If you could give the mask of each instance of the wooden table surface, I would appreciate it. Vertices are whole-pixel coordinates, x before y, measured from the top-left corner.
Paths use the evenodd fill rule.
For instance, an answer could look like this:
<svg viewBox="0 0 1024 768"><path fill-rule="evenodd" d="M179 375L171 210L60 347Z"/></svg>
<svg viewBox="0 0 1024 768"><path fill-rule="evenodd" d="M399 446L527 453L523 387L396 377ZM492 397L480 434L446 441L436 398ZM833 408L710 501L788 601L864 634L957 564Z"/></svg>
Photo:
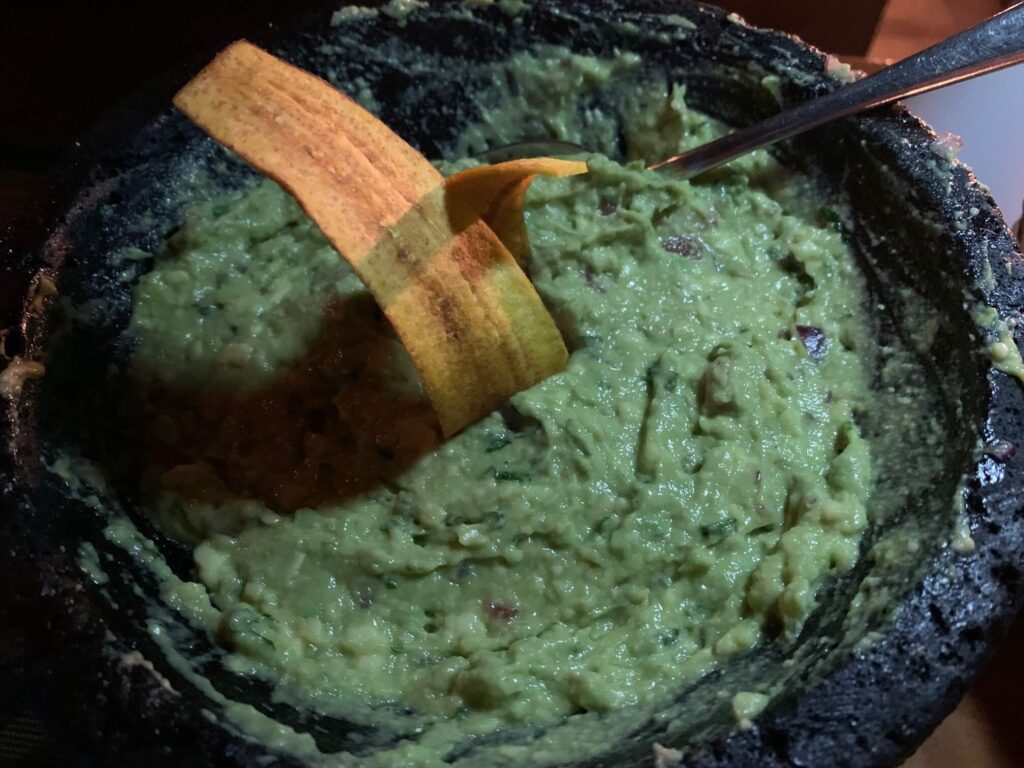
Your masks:
<svg viewBox="0 0 1024 768"><path fill-rule="evenodd" d="M237 5L187 0L159 8L150 4L99 6L84 4L56 15L51 7L0 8L0 143L0 230L24 211L41 188L50 167L99 112L185 50L205 47L226 27L238 37L279 11L273 0L249 0L246 18L236 22L233 18ZM1024 621L1019 619L960 705L906 764L908 768L1024 768L1024 666L1019 655L1024 651ZM1000 0L890 0L867 55L875 59L899 58L998 9ZM181 20L200 12L215 20L200 29ZM143 36L132 31L140 28L159 30ZM0 740L8 724L0 723ZM308 4L293 0L292 6Z"/></svg>

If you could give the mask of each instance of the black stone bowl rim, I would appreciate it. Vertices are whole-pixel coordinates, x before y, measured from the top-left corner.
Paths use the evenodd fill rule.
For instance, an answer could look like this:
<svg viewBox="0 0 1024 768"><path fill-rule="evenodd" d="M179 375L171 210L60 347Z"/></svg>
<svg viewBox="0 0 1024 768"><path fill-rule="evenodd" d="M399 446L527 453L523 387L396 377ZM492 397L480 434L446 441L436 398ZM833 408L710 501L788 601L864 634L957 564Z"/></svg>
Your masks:
<svg viewBox="0 0 1024 768"><path fill-rule="evenodd" d="M854 653L831 675L793 701L784 698L750 728L686 751L679 766L888 766L908 756L956 704L1024 601L1021 577L1024 566L1024 454L997 458L981 453L975 465L965 468L965 509L978 549L966 557L944 548L900 606L892 624L877 641ZM128 668L101 653L102 639L73 552L49 560L39 569L30 565L49 542L22 535L19 526L35 512L25 478L33 474L33 436L21 427L31 416L31 382L23 399L4 400L0 422L0 492L3 498L0 522L0 573L19 589L0 589L0 626L18 628L22 641L42 644L34 658L17 661L7 671L25 684L26 697L43 691L49 713L66 724L70 743L94 749L113 764L134 764L142 753L154 765L249 765L265 754L203 718L146 704L159 683L141 667ZM39 273L59 267L62 223L102 180L92 170L117 158L122 139L166 113L167 99L208 57L184 62L112 112L72 156L33 211L0 236L0 329L10 329L7 352L33 354L45 341L46 329L31 309L33 285ZM954 235L969 258L963 284L1006 317L1020 314L1020 288L1000 269L989 288L977 288L986 255L999 254L1022 266L1024 261L991 197L966 166L957 163L947 188L934 178L916 178L922 193L947 220L958 210L978 209L971 225ZM986 418L979 426L984 442L1024 442L1024 397L1018 382L987 364ZM936 138L933 130L898 105L857 118L890 140L917 147ZM705 22L736 24L738 36L773 36L773 43L802 56L825 56L794 37L747 27L714 8L697 11ZM83 672L72 679L51 679L60 666L53 660L75 641ZM680 9L668 0L632 0L630 10L669 13ZM617 9L612 0L573 0L565 6ZM823 68L815 87L819 92L836 87Z"/></svg>

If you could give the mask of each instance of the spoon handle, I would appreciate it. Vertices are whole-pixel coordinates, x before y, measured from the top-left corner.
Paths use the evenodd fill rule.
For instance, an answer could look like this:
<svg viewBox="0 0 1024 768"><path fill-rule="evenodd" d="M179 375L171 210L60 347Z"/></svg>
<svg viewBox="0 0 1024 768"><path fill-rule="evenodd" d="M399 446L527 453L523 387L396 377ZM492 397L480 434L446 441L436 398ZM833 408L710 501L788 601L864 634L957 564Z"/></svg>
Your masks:
<svg viewBox="0 0 1024 768"><path fill-rule="evenodd" d="M652 169L670 166L690 177L754 150L773 144L840 117L995 71L1024 61L1024 1L1007 9L979 24L868 76L714 141L651 166Z"/></svg>

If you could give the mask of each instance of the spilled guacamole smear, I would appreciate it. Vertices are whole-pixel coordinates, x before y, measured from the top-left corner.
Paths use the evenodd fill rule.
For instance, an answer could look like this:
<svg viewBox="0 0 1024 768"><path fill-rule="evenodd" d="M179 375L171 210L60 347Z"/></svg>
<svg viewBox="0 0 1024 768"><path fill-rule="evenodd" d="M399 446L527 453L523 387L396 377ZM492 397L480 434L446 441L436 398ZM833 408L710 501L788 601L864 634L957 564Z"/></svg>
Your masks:
<svg viewBox="0 0 1024 768"><path fill-rule="evenodd" d="M136 287L131 325L147 507L162 527L194 547L195 582L174 591L225 649L228 669L270 681L277 701L375 728L365 749L344 759L359 765L440 766L459 758L485 765L526 756L514 746L546 726L618 712L651 712L692 679L763 641L793 637L811 611L820 585L856 561L871 488L871 457L853 416L866 401L861 283L834 211L823 209L806 180L757 152L696 183L646 171L641 163L591 156L586 177L535 180L525 212L532 250L525 266L573 352L566 371L525 392L451 440L441 443L437 424L410 362L366 291L289 196L270 181L194 206ZM649 93L624 126L627 157L660 157L719 134L724 128L687 108L681 87ZM549 89L563 95L624 65L549 50L567 83ZM276 741L314 763L331 760L307 738ZM551 70L526 56L509 67L526 79ZM768 701L753 691L736 708L749 721ZM580 754L578 745L565 745L534 764ZM263 740L275 741L263 715L250 722ZM467 146L496 130L486 125L468 130Z"/></svg>

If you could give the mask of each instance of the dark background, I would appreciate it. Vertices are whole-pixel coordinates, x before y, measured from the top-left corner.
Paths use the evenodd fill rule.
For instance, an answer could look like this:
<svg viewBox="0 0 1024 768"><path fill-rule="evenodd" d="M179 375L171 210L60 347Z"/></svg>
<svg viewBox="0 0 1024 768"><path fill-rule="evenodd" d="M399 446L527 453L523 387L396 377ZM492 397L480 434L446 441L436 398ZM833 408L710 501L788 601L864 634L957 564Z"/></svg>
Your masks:
<svg viewBox="0 0 1024 768"><path fill-rule="evenodd" d="M326 4L321 0L225 0L118 3L95 1L70 4L7 2L0 11L0 226L24 208L25 200L67 147L84 136L93 120L126 94L174 63L247 35L269 23L271 19L317 7L342 7L346 0ZM752 23L789 29L826 50L858 55L865 53L885 0L724 0L720 4L747 16Z"/></svg>
<svg viewBox="0 0 1024 768"><path fill-rule="evenodd" d="M271 19L309 8L343 6L346 0L326 4L321 0L206 0L180 0L176 2L41 4L8 3L0 13L0 138L6 147L47 147L74 137L85 123L127 91L140 85L170 62L259 28ZM723 0L717 4L740 13L753 23L784 28L829 51L860 56L867 50L885 0Z"/></svg>

